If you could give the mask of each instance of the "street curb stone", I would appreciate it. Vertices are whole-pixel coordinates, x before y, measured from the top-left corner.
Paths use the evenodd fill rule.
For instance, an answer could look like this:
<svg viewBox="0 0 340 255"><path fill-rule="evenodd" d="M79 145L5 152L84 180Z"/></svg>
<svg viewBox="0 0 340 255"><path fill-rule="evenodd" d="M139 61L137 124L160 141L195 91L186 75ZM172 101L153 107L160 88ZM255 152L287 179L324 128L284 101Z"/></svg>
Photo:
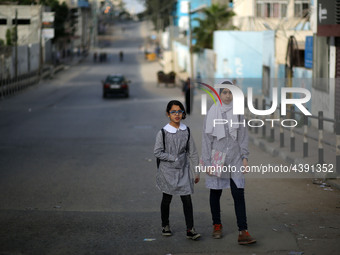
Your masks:
<svg viewBox="0 0 340 255"><path fill-rule="evenodd" d="M249 141L253 144L258 147L262 150L268 153L274 157L279 157L286 162L290 164L305 164L307 163L304 159L300 158L293 158L289 155L282 151L256 137L255 137L250 134L249 137ZM340 180L339 178L331 179L327 179L327 177L324 181L328 184L335 189L336 189L340 190Z"/></svg>

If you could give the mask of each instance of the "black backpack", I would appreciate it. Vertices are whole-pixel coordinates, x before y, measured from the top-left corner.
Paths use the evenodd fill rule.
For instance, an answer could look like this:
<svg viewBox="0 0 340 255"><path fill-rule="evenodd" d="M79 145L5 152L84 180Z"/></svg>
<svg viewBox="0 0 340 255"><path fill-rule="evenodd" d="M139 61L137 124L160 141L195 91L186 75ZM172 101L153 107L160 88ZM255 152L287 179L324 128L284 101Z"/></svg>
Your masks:
<svg viewBox="0 0 340 255"><path fill-rule="evenodd" d="M188 152L189 148L190 131L190 130L188 126L187 128L188 132L188 137L186 145L186 152ZM162 133L163 143L163 148L162 152L165 152L165 132L163 128L161 129ZM157 159L157 168L159 168L160 162L161 161L158 157Z"/></svg>

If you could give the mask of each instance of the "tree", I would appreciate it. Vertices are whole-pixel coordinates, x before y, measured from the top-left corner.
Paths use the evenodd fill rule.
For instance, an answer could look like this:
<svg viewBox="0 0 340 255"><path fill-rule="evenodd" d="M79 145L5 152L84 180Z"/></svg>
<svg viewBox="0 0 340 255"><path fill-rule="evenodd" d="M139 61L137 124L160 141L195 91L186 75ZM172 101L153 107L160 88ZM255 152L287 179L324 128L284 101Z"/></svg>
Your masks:
<svg viewBox="0 0 340 255"><path fill-rule="evenodd" d="M221 30L233 30L236 28L231 23L231 19L235 14L234 12L227 9L227 6L214 4L209 7L204 9L203 10L204 18L195 18L194 20L198 21L199 25L193 29L193 39L196 39L196 43L194 46L194 51L200 51L205 48L213 49L213 35L214 31Z"/></svg>
<svg viewBox="0 0 340 255"><path fill-rule="evenodd" d="M52 11L56 12L55 13L54 27L55 29L55 36L53 39L53 41L57 40L57 39L66 35L65 30L65 22L67 22L69 16L69 12L70 12L65 2L64 1L61 5L57 2L56 1L52 7Z"/></svg>
<svg viewBox="0 0 340 255"><path fill-rule="evenodd" d="M9 29L7 29L6 32L6 44L7 46L11 46L12 44L12 31Z"/></svg>
<svg viewBox="0 0 340 255"><path fill-rule="evenodd" d="M12 43L14 43L14 45L17 45L18 41L18 31L16 26L15 25L12 29L11 34L12 32L11 40L12 38Z"/></svg>
<svg viewBox="0 0 340 255"><path fill-rule="evenodd" d="M164 30L163 29L170 25L170 16L172 16L174 10L175 4L178 0L145 0L145 5L146 9L144 15L145 16L153 22L155 28Z"/></svg>

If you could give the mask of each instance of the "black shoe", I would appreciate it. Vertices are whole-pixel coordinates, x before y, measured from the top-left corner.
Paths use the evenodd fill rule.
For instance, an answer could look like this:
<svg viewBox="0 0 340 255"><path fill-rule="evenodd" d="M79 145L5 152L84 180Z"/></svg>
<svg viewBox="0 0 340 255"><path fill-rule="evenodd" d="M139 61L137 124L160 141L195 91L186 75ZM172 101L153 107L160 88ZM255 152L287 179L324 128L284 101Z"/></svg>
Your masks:
<svg viewBox="0 0 340 255"><path fill-rule="evenodd" d="M198 239L201 235L200 234L196 232L194 228L190 229L192 230L187 230L187 238L190 239L194 240Z"/></svg>
<svg viewBox="0 0 340 255"><path fill-rule="evenodd" d="M171 236L172 234L171 229L170 231L170 226L168 225L162 228L162 235L165 236Z"/></svg>

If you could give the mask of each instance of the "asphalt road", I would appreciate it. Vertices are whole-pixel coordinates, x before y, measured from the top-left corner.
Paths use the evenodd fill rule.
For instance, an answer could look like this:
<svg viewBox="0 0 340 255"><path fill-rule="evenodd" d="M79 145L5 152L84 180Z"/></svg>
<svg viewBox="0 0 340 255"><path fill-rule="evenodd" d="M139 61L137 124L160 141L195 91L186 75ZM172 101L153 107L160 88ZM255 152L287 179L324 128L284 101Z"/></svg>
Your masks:
<svg viewBox="0 0 340 255"><path fill-rule="evenodd" d="M143 42L142 36L149 32L145 27L135 23L123 24L125 31L115 27L110 30L110 36L102 38L101 44L111 56L110 61L103 63L93 63L91 56L80 64L63 71L50 80L45 80L21 93L0 102L0 254L273 254L288 254L292 252L304 252L308 254L336 254L339 250L339 218L340 196L337 190L327 191L313 184L307 179L248 178L246 191L249 231L258 240L257 244L247 247L237 245L237 230L230 191L223 193L222 211L225 237L220 240L212 240L211 235L211 220L208 201L208 192L204 185L204 176L197 186L193 199L196 229L203 235L200 241L186 240L184 218L179 197L173 200L170 219L174 236L165 239L160 233L160 214L159 210L161 194L155 186L156 165L153 154L155 136L159 129L166 124L165 109L167 102L173 98L182 98L180 88L155 87L155 73L160 67L158 63L145 62L138 48ZM101 80L109 73L123 73L132 81L129 99L117 96L107 99L102 98ZM249 161L255 164L263 163L284 164L281 160L269 156L250 144L251 157ZM193 114L186 122L191 128L199 150L202 117L198 111L198 103ZM118 52L124 50L124 62L118 62Z"/></svg>

